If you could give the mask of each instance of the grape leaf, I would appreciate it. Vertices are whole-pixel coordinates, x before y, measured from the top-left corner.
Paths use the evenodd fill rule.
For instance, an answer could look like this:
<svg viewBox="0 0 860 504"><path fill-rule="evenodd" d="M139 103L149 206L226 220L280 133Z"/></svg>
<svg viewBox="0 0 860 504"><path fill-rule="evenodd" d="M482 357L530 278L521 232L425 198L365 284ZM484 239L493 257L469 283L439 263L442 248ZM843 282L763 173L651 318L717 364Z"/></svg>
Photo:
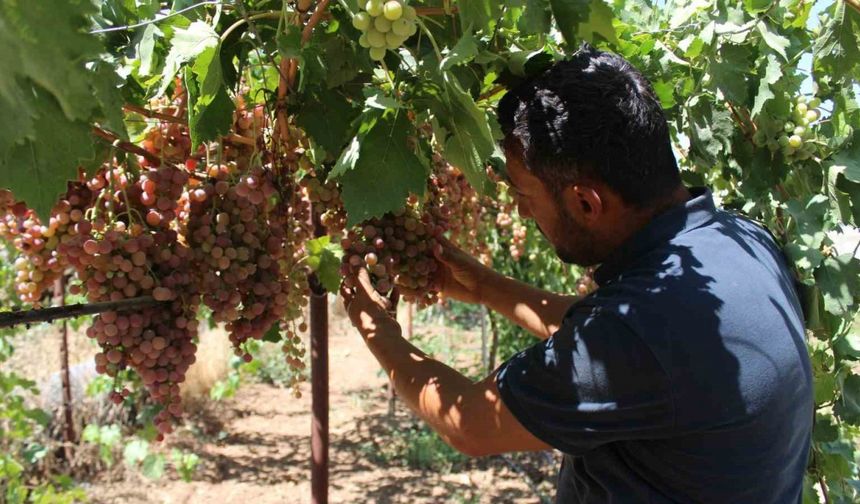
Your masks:
<svg viewBox="0 0 860 504"><path fill-rule="evenodd" d="M519 30L524 34L541 34L549 32L551 28L552 19L549 7L549 0L525 0L525 6L522 14L517 23Z"/></svg>
<svg viewBox="0 0 860 504"><path fill-rule="evenodd" d="M454 66L464 64L474 59L478 52L478 48L477 41L471 31L466 31L456 44L443 59L440 64L441 70L447 70Z"/></svg>
<svg viewBox="0 0 860 504"><path fill-rule="evenodd" d="M186 29L176 27L171 43L171 47L166 59L162 75L162 83L157 95L163 94L171 84L181 65L191 61L206 50L217 46L220 40L216 31L204 21L195 21Z"/></svg>
<svg viewBox="0 0 860 504"><path fill-rule="evenodd" d="M768 54L766 67L764 70L764 75L760 81L758 92L755 99L751 114L754 118L762 111L764 106L770 99L776 97L770 86L779 82L783 74L780 64L774 54Z"/></svg>
<svg viewBox="0 0 860 504"><path fill-rule="evenodd" d="M186 69L185 78L188 95L188 108L190 137L192 141L192 149L197 147L200 143L217 139L229 132L233 121L233 113L236 107L227 92L222 78L221 63L218 53L219 46L208 48L198 55L192 66Z"/></svg>
<svg viewBox="0 0 860 504"><path fill-rule="evenodd" d="M335 155L342 150L347 141L351 123L358 114L358 110L352 107L346 98L335 90L324 88L312 93L306 93L297 112L296 122L306 133L331 154Z"/></svg>
<svg viewBox="0 0 860 504"><path fill-rule="evenodd" d="M96 58L102 49L97 38L87 33L89 22L87 17L95 12L93 2L86 0L41 0L37 2L0 2L0 59L4 64L0 77L0 95L8 88L16 86L16 81L21 78L31 79L55 98L65 116L72 120L87 120L94 108L90 84L91 77L84 67L84 62Z"/></svg>
<svg viewBox="0 0 860 504"><path fill-rule="evenodd" d="M328 292L337 292L341 281L340 268L343 251L339 245L331 242L331 236L325 236L309 241L306 245L308 252L308 264L316 274L322 285Z"/></svg>
<svg viewBox="0 0 860 504"><path fill-rule="evenodd" d="M392 112L379 119L364 137L360 145L359 156L353 168L345 172L340 178L343 188L342 195L349 225L354 225L373 217L379 217L388 212L403 208L409 192L421 196L425 193L427 172L408 145L408 134L415 134L414 128L407 118L405 112Z"/></svg>
<svg viewBox="0 0 860 504"><path fill-rule="evenodd" d="M156 36L164 36L155 24L149 24L144 27L142 27L136 38L136 54L137 58L140 62L139 71L140 75L145 76L151 75L155 61L155 40Z"/></svg>
<svg viewBox="0 0 860 504"><path fill-rule="evenodd" d="M59 194L65 191L68 180L75 178L79 164L89 166L94 160L93 138L90 133L90 126L80 121L72 121L66 118L59 105L46 91L33 87L29 100L21 105L34 111L34 138L15 145L0 158L0 187L11 189L17 198L24 201L46 222Z"/></svg>
<svg viewBox="0 0 860 504"><path fill-rule="evenodd" d="M122 139L127 139L128 137L122 112L124 101L120 91L123 81L107 62L99 62L94 71L93 86L93 94L100 106L104 116L103 124L109 129L118 134Z"/></svg>
<svg viewBox="0 0 860 504"><path fill-rule="evenodd" d="M860 23L860 15L851 9L846 7L845 2L835 2L835 10L832 18L824 27L813 48L813 54L818 63L824 67L824 71L830 74L835 79L839 79L851 73L860 62L860 50L856 33L852 25L852 19L856 23Z"/></svg>
<svg viewBox="0 0 860 504"><path fill-rule="evenodd" d="M579 25L577 32L580 38L590 43L594 43L595 39L594 35L598 35L607 41L613 44L617 44L618 42L616 31L612 23L614 16L612 9L602 0L593 0L590 5L588 20Z"/></svg>
<svg viewBox="0 0 860 504"><path fill-rule="evenodd" d="M450 136L444 141L444 154L448 161L462 170L471 185L479 192L486 193L490 188L484 169L485 163L495 150L495 144L486 114L477 106L469 93L462 89L454 76L446 72L441 75L442 87L436 94L428 95L431 107L440 123L450 132Z"/></svg>
<svg viewBox="0 0 860 504"><path fill-rule="evenodd" d="M586 22L589 18L590 4L594 1L603 1L601 0L550 0L550 4L553 16L559 29L563 36L568 46L572 46L576 40L576 36L580 23Z"/></svg>
<svg viewBox="0 0 860 504"><path fill-rule="evenodd" d="M845 178L853 182L860 183L860 131L855 133L850 147L839 152L833 156L833 165L843 167L843 174Z"/></svg>
<svg viewBox="0 0 860 504"><path fill-rule="evenodd" d="M822 265L815 271L814 276L823 296L825 311L837 316L847 314L855 304L855 297L860 291L860 286L857 285L860 280L860 261L854 259L852 254L845 254L841 256L826 258Z"/></svg>
<svg viewBox="0 0 860 504"><path fill-rule="evenodd" d="M459 2L459 14L462 30L466 32L471 29L476 31L489 30L499 17L501 13L502 4L495 0L468 0Z"/></svg>
<svg viewBox="0 0 860 504"><path fill-rule="evenodd" d="M772 4L771 0L744 0L744 5L746 9L749 13L754 15L768 10Z"/></svg>
<svg viewBox="0 0 860 504"><path fill-rule="evenodd" d="M784 60L788 61L788 57L786 53L786 49L790 44L789 39L772 31L765 22L760 22L757 26L758 30L762 36L763 41L772 49L782 56Z"/></svg>

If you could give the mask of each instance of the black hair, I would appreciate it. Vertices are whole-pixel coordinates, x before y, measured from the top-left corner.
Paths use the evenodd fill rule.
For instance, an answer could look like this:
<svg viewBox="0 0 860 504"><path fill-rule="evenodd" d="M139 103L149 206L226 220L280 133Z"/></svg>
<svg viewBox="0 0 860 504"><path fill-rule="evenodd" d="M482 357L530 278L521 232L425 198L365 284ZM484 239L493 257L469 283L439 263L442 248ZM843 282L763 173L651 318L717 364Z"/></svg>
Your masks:
<svg viewBox="0 0 860 504"><path fill-rule="evenodd" d="M668 126L660 103L646 78L621 56L597 50L586 43L575 54L525 82L503 96L497 108L506 146L521 149L526 168L544 182L556 194L569 185L589 179L601 182L619 194L626 203L638 207L646 207L667 198L681 183L678 166L671 148Z"/></svg>

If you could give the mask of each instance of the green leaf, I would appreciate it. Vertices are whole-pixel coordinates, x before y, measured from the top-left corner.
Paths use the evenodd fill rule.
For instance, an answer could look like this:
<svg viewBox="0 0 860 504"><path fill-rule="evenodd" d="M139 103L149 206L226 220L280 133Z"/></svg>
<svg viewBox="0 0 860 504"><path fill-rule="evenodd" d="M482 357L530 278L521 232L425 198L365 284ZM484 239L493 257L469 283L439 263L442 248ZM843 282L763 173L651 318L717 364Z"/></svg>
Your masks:
<svg viewBox="0 0 860 504"><path fill-rule="evenodd" d="M790 43L789 39L770 30L769 25L765 22L760 22L756 25L758 30L762 36L763 41L772 49L782 56L784 60L788 61L788 57L786 53L786 48L789 47Z"/></svg>
<svg viewBox="0 0 860 504"><path fill-rule="evenodd" d="M759 87L751 113L753 117L757 116L763 109L764 105L775 96L770 86L779 82L783 74L781 66L776 57L772 54L768 54L766 67L764 70L764 75L760 81Z"/></svg>
<svg viewBox="0 0 860 504"><path fill-rule="evenodd" d="M744 0L744 5L746 9L749 13L754 15L768 10L772 4L771 0Z"/></svg>
<svg viewBox="0 0 860 504"><path fill-rule="evenodd" d="M164 474L165 466L165 459L163 455L150 453L144 458L141 470L144 476L150 479L157 480L161 478Z"/></svg>
<svg viewBox="0 0 860 504"><path fill-rule="evenodd" d="M580 24L587 21L589 17L590 5L593 1L598 2L603 0L550 0L551 9L557 25L564 38L568 46L572 46L576 40L576 35Z"/></svg>
<svg viewBox="0 0 860 504"><path fill-rule="evenodd" d="M164 36L155 24L148 24L141 28L136 39L136 55L141 64L138 69L140 76L148 76L152 74L155 61L155 40L157 36Z"/></svg>
<svg viewBox="0 0 860 504"><path fill-rule="evenodd" d="M745 73L743 69L738 66L736 60L731 59L712 62L710 68L712 81L715 86L722 91L726 98L731 102L741 104L746 103L748 94L747 85L748 74Z"/></svg>
<svg viewBox="0 0 860 504"><path fill-rule="evenodd" d="M90 126L83 122L68 120L55 100L44 91L32 88L28 105L34 112L34 138L15 146L0 157L0 187L11 189L17 198L26 201L29 207L34 209L43 221L47 222L51 210L61 193L66 190L67 181L75 178L79 165L90 166L94 161L93 139L90 133Z"/></svg>
<svg viewBox="0 0 860 504"><path fill-rule="evenodd" d="M518 21L518 29L524 34L544 34L550 31L552 22L552 18L549 6L549 0L525 0L525 6L522 14Z"/></svg>
<svg viewBox="0 0 860 504"><path fill-rule="evenodd" d="M190 69L186 69L185 78L188 94L189 129L193 149L203 142L215 140L230 132L233 121L235 106L227 92L222 76L221 63L219 56L219 46L208 48L198 55Z"/></svg>
<svg viewBox="0 0 860 504"><path fill-rule="evenodd" d="M832 159L832 164L838 167L842 167L842 172L845 178L853 182L860 183L860 131L855 133L850 147L835 154Z"/></svg>
<svg viewBox="0 0 860 504"><path fill-rule="evenodd" d="M274 343L280 343L283 339L282 337L280 323L276 321L271 327L267 330L262 339L267 342Z"/></svg>
<svg viewBox="0 0 860 504"><path fill-rule="evenodd" d="M838 316L848 314L853 307L860 288L860 261L854 258L852 254L846 254L836 257L828 257L816 271L814 276L823 296L825 311Z"/></svg>
<svg viewBox="0 0 860 504"><path fill-rule="evenodd" d="M596 43L594 35L598 35L603 39L613 44L617 44L618 42L616 31L612 23L614 18L614 14L610 7L602 0L593 0L590 5L590 12L587 21L579 25L577 32L580 38L590 43Z"/></svg>
<svg viewBox="0 0 860 504"><path fill-rule="evenodd" d="M463 33L471 29L477 31L491 29L495 22L499 17L501 13L502 4L495 0L466 0L468 1L458 2L459 8L459 16Z"/></svg>
<svg viewBox="0 0 860 504"><path fill-rule="evenodd" d="M856 13L850 8L846 8L845 2L834 2L835 10L831 19L824 27L820 36L815 42L813 50L814 58L824 67L824 71L830 74L833 79L838 80L845 76L849 76L860 62L860 49L858 49L858 39L852 21L860 18L860 14Z"/></svg>
<svg viewBox="0 0 860 504"><path fill-rule="evenodd" d="M90 26L89 16L95 13L93 2L89 0L41 0L36 2L6 1L0 3L0 62L3 70L0 74L0 97L15 98L16 93L12 90L23 80L28 79L35 83L56 99L63 115L72 120L87 120L94 108L90 83L91 78L84 66L85 61L95 59L102 50L97 38L86 32Z"/></svg>
<svg viewBox="0 0 860 504"><path fill-rule="evenodd" d="M328 235L309 241L306 245L308 252L308 264L317 275L318 278L325 289L330 292L337 292L341 281L340 268L343 252L340 246L335 243L331 243L331 239Z"/></svg>
<svg viewBox="0 0 860 504"><path fill-rule="evenodd" d="M133 439L126 444L123 450L123 459L127 466L134 467L146 458L149 453L149 444L146 440L140 439Z"/></svg>
<svg viewBox="0 0 860 504"><path fill-rule="evenodd" d="M408 134L415 134L414 128L407 118L405 112L395 112L378 120L366 135L360 145L359 155L353 168L340 177L343 189L342 195L350 226L374 217L379 217L388 212L403 208L407 197L411 193L423 196L426 186L426 171L408 145Z"/></svg>
<svg viewBox="0 0 860 504"><path fill-rule="evenodd" d="M442 77L443 85L440 95L436 96L436 114L439 121L450 133L443 146L444 153L449 162L461 169L472 186L481 193L486 193L490 187L484 171L485 163L495 150L495 144L486 114L478 108L470 94L463 90L453 76L445 72Z"/></svg>
<svg viewBox="0 0 860 504"><path fill-rule="evenodd" d="M340 153L349 138L350 126L359 113L344 96L335 90L330 90L325 88L311 94L306 93L296 113L296 123L316 142L332 155Z"/></svg>
<svg viewBox="0 0 860 504"><path fill-rule="evenodd" d="M834 411L845 420L856 425L860 420L860 376L851 373L843 382L842 387L842 395L841 400L837 402Z"/></svg>
<svg viewBox="0 0 860 504"><path fill-rule="evenodd" d="M93 94L100 105L104 115L104 125L110 130L116 133L123 139L128 139L128 135L126 129L122 109L124 101L120 91L123 81L116 73L107 62L100 62L94 73L93 86Z"/></svg>
<svg viewBox="0 0 860 504"><path fill-rule="evenodd" d="M459 40L455 46L447 54L440 63L440 67L443 71L452 68L453 66L465 64L473 60L479 51L476 39L471 31L467 31Z"/></svg>
<svg viewBox="0 0 860 504"><path fill-rule="evenodd" d="M218 46L220 40L218 34L213 27L202 21L195 21L186 29L176 27L171 43L171 48L166 59L162 75L162 83L157 95L163 94L171 84L181 65L194 59L208 49Z"/></svg>

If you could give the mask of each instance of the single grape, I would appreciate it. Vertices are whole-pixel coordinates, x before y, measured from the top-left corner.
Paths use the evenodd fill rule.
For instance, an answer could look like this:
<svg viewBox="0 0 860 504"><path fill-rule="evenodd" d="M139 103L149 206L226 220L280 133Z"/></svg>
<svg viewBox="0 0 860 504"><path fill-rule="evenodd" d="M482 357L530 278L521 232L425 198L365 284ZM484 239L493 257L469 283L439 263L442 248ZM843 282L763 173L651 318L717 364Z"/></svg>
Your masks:
<svg viewBox="0 0 860 504"><path fill-rule="evenodd" d="M374 27L378 32L385 33L390 32L392 25L391 21L387 19L383 16L379 16L374 19Z"/></svg>
<svg viewBox="0 0 860 504"><path fill-rule="evenodd" d="M813 109L809 109L806 113L806 118L810 123L813 122L817 121L819 117L819 114L817 110Z"/></svg>
<svg viewBox="0 0 860 504"><path fill-rule="evenodd" d="M386 54L386 50L385 47L371 47L369 52L371 59L375 61L379 61L383 60Z"/></svg>
<svg viewBox="0 0 860 504"><path fill-rule="evenodd" d="M370 16L367 12L359 12L353 16L352 23L355 28L361 31L366 31L370 27L372 20Z"/></svg>
<svg viewBox="0 0 860 504"><path fill-rule="evenodd" d="M821 100L817 97L813 97L813 98L809 100L807 104L809 108L810 109L814 109L818 108L821 104Z"/></svg>
<svg viewBox="0 0 860 504"><path fill-rule="evenodd" d="M392 32L385 33L386 39L386 48L389 49L394 50L401 46L405 39Z"/></svg>
<svg viewBox="0 0 860 504"><path fill-rule="evenodd" d="M784 133L791 133L795 130L793 129L797 126L793 123L794 122L788 121L784 124L783 129Z"/></svg>
<svg viewBox="0 0 860 504"><path fill-rule="evenodd" d="M403 14L403 8L400 2L396 0L388 0L384 5L384 17L390 21L395 21L401 18Z"/></svg>
<svg viewBox="0 0 860 504"><path fill-rule="evenodd" d="M796 113L801 116L805 115L808 110L808 106L803 102L798 102L798 103L795 108Z"/></svg>
<svg viewBox="0 0 860 504"><path fill-rule="evenodd" d="M407 5L403 8L403 16L406 20L410 21L414 21L417 17L417 12L415 8L411 6Z"/></svg>
<svg viewBox="0 0 860 504"><path fill-rule="evenodd" d="M370 48L371 46L368 40L367 34L363 33L359 38L358 41L359 45L364 48Z"/></svg>
<svg viewBox="0 0 860 504"><path fill-rule="evenodd" d="M383 48L383 57L384 55L384 50L386 42L385 34L375 30L369 30L366 35L367 35L367 40L371 47L371 54L373 54L372 49L375 48Z"/></svg>
<svg viewBox="0 0 860 504"><path fill-rule="evenodd" d="M800 136L795 134L796 135L792 135L789 139L789 146L794 148L798 148L802 145L803 141L801 137Z"/></svg>
<svg viewBox="0 0 860 504"><path fill-rule="evenodd" d="M375 17L379 16L383 13L384 7L382 0L368 0L365 5L365 9L370 16Z"/></svg>
<svg viewBox="0 0 860 504"><path fill-rule="evenodd" d="M778 143L781 147L785 147L789 145L789 137L786 135L781 135L778 139Z"/></svg>
<svg viewBox="0 0 860 504"><path fill-rule="evenodd" d="M400 18L392 23L392 32L397 35L401 37L407 37L409 36L412 24L410 21L404 18Z"/></svg>

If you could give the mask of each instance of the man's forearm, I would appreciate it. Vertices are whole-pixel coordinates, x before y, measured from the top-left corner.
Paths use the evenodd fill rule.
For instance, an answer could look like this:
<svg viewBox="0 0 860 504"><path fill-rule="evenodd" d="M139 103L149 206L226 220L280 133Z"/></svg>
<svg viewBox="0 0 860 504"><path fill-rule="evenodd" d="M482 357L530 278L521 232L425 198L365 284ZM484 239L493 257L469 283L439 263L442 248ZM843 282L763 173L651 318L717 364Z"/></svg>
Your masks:
<svg viewBox="0 0 860 504"><path fill-rule="evenodd" d="M485 282L481 284L480 295L481 302L489 308L503 315L514 323L522 327L541 339L545 339L552 335L560 326L563 317L568 308L580 297L572 295L568 296L553 293L539 289L514 279L495 272L486 278Z"/></svg>
<svg viewBox="0 0 860 504"><path fill-rule="evenodd" d="M399 397L440 435L447 444L459 449L469 441L463 428L463 404L471 401L473 382L450 367L432 359L402 337L400 327L394 322L381 322L374 331L365 336L367 345L393 383L395 389Z"/></svg>

